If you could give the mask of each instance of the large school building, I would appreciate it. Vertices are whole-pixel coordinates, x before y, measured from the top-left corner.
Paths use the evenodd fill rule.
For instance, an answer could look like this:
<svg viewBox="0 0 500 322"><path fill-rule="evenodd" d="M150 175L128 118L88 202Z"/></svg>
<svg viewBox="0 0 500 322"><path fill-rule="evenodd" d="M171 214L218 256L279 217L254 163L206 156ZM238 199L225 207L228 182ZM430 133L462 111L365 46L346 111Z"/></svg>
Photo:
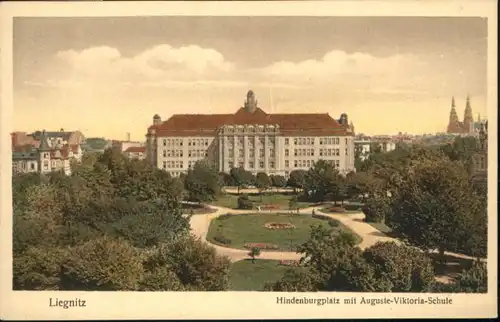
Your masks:
<svg viewBox="0 0 500 322"><path fill-rule="evenodd" d="M254 92L249 90L244 105L233 114L177 114L162 122L160 115L153 116L153 124L148 128L146 144L146 158L154 165L176 176L192 167L196 161L205 159L220 172L229 172L232 167L242 167L254 173L260 172L288 177L291 171L301 169L308 170L318 159L326 160L334 167L344 174L354 170L354 126L348 123L348 114L342 114L338 120L325 113L283 114L268 114L259 107Z"/></svg>

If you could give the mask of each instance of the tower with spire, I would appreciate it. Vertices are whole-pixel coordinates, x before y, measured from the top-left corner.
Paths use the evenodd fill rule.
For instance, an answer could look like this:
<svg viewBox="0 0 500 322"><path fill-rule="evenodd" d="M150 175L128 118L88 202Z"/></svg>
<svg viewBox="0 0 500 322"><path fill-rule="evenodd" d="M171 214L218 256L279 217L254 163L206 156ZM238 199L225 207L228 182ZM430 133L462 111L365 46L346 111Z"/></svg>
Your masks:
<svg viewBox="0 0 500 322"><path fill-rule="evenodd" d="M470 98L468 94L467 96L466 103L466 107L464 113L464 117L463 126L464 130L468 133L473 132L473 123L474 123L471 105L470 102Z"/></svg>
<svg viewBox="0 0 500 322"><path fill-rule="evenodd" d="M456 109L455 100L452 96L451 108L449 116L449 120L447 128L447 133L458 134L474 133L474 122L472 110L470 102L470 97L467 95L465 111L464 112L464 117L463 122L460 122Z"/></svg>

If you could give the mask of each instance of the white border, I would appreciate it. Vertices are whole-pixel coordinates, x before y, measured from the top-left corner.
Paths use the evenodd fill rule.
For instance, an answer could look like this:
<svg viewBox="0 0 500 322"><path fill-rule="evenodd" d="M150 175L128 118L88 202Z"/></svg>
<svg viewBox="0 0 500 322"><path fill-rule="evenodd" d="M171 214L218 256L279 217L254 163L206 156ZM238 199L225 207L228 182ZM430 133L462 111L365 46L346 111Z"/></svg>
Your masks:
<svg viewBox="0 0 500 322"><path fill-rule="evenodd" d="M77 2L41 3L21 2L0 4L1 24L1 100L0 181L1 230L0 287L0 316L4 319L43 319L50 320L73 319L184 319L268 318L279 319L308 318L346 318L463 317L497 317L497 184L497 153L496 149L497 115L497 20L496 0L448 1L389 1L361 1L247 2ZM93 16L140 16L144 15L154 16L201 15L228 16L412 16L477 16L488 17L488 94L489 144L489 203L488 294L478 295L454 294L449 296L453 301L453 305L379 305L375 306L361 305L276 305L276 297L290 294L245 292L194 293L72 292L12 292L12 251L11 161L10 134L12 127L13 98L12 85L12 16L60 17ZM347 298L355 296L360 300L361 296L372 298L394 297L399 294L355 293L306 293L294 295L299 297L306 296L310 298L329 297ZM87 301L87 308L56 309L48 307L49 297L70 299L79 297ZM405 297L412 298L428 295L420 294L400 294Z"/></svg>

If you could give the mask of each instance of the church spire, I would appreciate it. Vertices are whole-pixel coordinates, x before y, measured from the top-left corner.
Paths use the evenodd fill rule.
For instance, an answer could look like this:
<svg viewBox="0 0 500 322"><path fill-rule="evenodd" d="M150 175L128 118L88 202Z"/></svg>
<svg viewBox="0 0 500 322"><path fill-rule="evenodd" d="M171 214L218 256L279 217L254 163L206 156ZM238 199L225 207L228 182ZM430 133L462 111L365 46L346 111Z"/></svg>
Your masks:
<svg viewBox="0 0 500 322"><path fill-rule="evenodd" d="M459 126L459 121L457 113L455 107L455 101L454 97L452 97L451 108L449 116L449 121L447 129L447 133L460 133Z"/></svg>
<svg viewBox="0 0 500 322"><path fill-rule="evenodd" d="M50 149L50 147L48 143L45 130L43 130L42 133L40 140L39 151L49 151Z"/></svg>
<svg viewBox="0 0 500 322"><path fill-rule="evenodd" d="M467 132L472 132L473 122L473 115L471 106L470 101L470 97L468 93L466 101L466 106L464 114L464 118L463 122L464 126L464 130Z"/></svg>

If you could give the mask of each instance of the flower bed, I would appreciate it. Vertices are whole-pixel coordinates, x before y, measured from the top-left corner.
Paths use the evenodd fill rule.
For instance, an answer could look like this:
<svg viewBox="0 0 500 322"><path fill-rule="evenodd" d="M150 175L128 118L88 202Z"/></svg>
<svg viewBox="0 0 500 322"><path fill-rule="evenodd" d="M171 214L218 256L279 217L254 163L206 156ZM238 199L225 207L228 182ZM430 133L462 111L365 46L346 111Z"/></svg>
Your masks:
<svg viewBox="0 0 500 322"><path fill-rule="evenodd" d="M278 245L274 244L264 243L248 243L244 245L245 248L250 249L256 248L263 249L272 249L274 250L279 249Z"/></svg>
<svg viewBox="0 0 500 322"><path fill-rule="evenodd" d="M266 223L264 226L265 228L274 230L275 229L295 229L296 227L296 226L290 223L283 223L269 222L271 223Z"/></svg>
<svg viewBox="0 0 500 322"><path fill-rule="evenodd" d="M300 261L298 260L280 260L279 265L284 266L291 266L293 267L300 266Z"/></svg>
<svg viewBox="0 0 500 322"><path fill-rule="evenodd" d="M263 210L278 210L280 209L280 205L272 204L265 204L267 205L262 205L259 207Z"/></svg>

